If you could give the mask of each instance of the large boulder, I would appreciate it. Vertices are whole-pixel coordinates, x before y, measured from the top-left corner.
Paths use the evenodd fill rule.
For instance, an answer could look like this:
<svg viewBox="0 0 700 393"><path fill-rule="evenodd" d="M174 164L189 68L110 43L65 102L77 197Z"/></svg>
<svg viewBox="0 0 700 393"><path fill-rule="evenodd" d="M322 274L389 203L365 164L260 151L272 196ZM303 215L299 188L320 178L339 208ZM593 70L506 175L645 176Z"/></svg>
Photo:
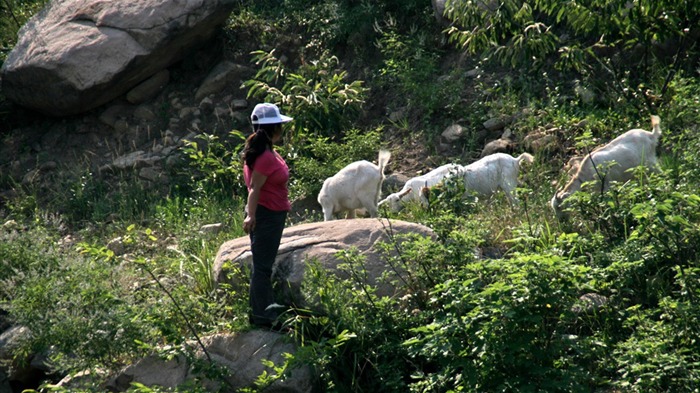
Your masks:
<svg viewBox="0 0 700 393"><path fill-rule="evenodd" d="M50 115L61 116L81 113L106 103L120 96L165 68L179 61L190 52L206 43L227 19L236 2L232 0L53 0L43 10L31 18L19 32L18 41L0 70L3 94L10 100L18 104Z"/></svg>
<svg viewBox="0 0 700 393"><path fill-rule="evenodd" d="M266 367L263 361L269 361L279 367L285 362L285 353L295 354L297 346L287 336L272 332L259 330L233 334L218 334L201 338L202 344L207 353L200 346L195 349L195 362L182 354L168 359L153 355L142 359L120 371L107 382L106 387L108 391L126 391L135 382L150 386L158 386L172 388L197 378L199 384L209 391L238 393L241 389L254 387L256 378L264 372L274 375L274 371ZM265 388L265 392L308 393L313 391L316 378L307 365L291 369L288 375ZM209 359L215 365L229 371L221 378L211 379L197 373L196 362L209 362Z"/></svg>
<svg viewBox="0 0 700 393"><path fill-rule="evenodd" d="M339 251L354 249L365 257L365 267L367 271L368 284L376 286L378 296L392 296L402 293L403 289L394 286L386 280L379 280L385 272L396 273L376 247L377 242L388 242L393 238L400 242L403 234L415 234L425 237L435 236L431 229L422 225L405 221L371 218L308 223L291 227L285 228L273 271L273 280L279 290L277 301L286 304L294 304L307 307L312 306L303 303L304 296L301 292L301 286L307 266L307 261L314 260L324 269L343 278L348 276L337 266L341 262L336 255ZM242 237L226 242L220 247L214 265L214 277L218 283L227 283L236 288L241 288L243 276L231 273L251 268L252 260L249 237Z"/></svg>

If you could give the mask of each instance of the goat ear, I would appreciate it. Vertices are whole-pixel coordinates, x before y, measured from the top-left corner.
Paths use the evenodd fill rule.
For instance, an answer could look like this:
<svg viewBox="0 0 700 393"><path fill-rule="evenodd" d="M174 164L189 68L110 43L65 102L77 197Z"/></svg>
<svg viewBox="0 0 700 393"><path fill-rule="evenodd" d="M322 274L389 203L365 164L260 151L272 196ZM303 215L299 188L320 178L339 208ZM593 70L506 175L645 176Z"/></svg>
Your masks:
<svg viewBox="0 0 700 393"><path fill-rule="evenodd" d="M399 194L399 198L400 198L410 193L411 191L412 193L412 188L409 188Z"/></svg>

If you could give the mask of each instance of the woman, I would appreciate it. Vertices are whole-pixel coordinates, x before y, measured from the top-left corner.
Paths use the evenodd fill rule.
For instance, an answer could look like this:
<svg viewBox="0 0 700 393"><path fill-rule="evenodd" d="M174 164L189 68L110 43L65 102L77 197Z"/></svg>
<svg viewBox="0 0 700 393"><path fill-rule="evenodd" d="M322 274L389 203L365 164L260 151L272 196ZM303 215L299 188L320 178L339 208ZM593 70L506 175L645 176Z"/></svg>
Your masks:
<svg viewBox="0 0 700 393"><path fill-rule="evenodd" d="M248 196L246 208L246 217L243 224L243 230L250 235L253 264L250 286L250 305L251 309L250 322L256 326L273 327L281 307L274 302L271 276L273 267L281 239L287 214L291 207L288 197L288 187L289 172L285 160L274 150L273 146L281 141L283 133L282 124L291 121L293 118L281 114L277 106L269 103L263 103L255 106L251 116L254 132L247 138L243 154L245 183L248 189Z"/></svg>

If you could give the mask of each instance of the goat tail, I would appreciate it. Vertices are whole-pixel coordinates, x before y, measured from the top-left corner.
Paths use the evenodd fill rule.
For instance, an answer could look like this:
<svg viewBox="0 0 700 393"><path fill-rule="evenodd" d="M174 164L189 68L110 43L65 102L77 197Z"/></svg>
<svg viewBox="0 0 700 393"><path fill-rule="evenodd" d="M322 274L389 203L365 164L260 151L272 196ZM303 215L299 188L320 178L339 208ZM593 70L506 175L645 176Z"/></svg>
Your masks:
<svg viewBox="0 0 700 393"><path fill-rule="evenodd" d="M521 153L523 154L519 155L516 159L519 165L522 161L524 161L530 164L534 162L534 158L531 154L527 153Z"/></svg>
<svg viewBox="0 0 700 393"><path fill-rule="evenodd" d="M378 202L380 198L382 185L385 178L384 171L387 164L392 154L387 150L381 149L378 155L378 164L380 179L378 183L376 192L375 197L375 203L379 203Z"/></svg>
<svg viewBox="0 0 700 393"><path fill-rule="evenodd" d="M384 175L384 170L391 156L391 153L387 150L383 150L383 149L379 151L378 160L378 165L380 173L383 178Z"/></svg>
<svg viewBox="0 0 700 393"><path fill-rule="evenodd" d="M651 117L652 131L652 135L657 139L661 136L660 117L656 115L652 115Z"/></svg>

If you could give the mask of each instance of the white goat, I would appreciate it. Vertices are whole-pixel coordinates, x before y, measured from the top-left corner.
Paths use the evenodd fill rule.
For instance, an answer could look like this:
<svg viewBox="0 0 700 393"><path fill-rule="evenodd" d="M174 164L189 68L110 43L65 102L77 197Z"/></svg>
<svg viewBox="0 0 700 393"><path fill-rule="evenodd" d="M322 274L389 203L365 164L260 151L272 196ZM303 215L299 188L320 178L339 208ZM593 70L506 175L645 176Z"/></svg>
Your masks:
<svg viewBox="0 0 700 393"><path fill-rule="evenodd" d="M643 165L652 170L657 170L656 148L661 135L660 120L658 116L651 116L652 132L641 129L632 129L619 136L603 146L596 148L579 162L575 174L568 183L557 191L551 201L551 205L558 217L563 217L562 205L563 201L580 189L583 184L589 182L600 188L601 192L607 190L612 182L624 182L629 180L635 175L629 170Z"/></svg>
<svg viewBox="0 0 700 393"><path fill-rule="evenodd" d="M464 180L465 193L473 193L479 196L486 198L490 197L500 189L504 192L508 200L512 205L516 203L517 199L513 193L518 184L518 179L521 162L532 163L535 157L528 153L523 153L517 157L512 157L511 155L503 153L496 153L487 156L462 168L461 174Z"/></svg>
<svg viewBox="0 0 700 393"><path fill-rule="evenodd" d="M400 210L403 203L411 201L421 201L424 205L427 201L422 197L421 190L426 187L432 187L440 183L449 175L458 173L463 167L457 164L445 164L425 174L409 179L400 191L391 194L377 204L379 207L386 205L392 211L396 212Z"/></svg>
<svg viewBox="0 0 700 393"><path fill-rule="evenodd" d="M325 180L318 196L318 202L322 207L325 221L332 220L335 213L347 212L347 218L355 218L355 209L365 208L371 217L377 217L377 205L380 195L382 184L385 178L384 169L390 158L390 151L380 150L378 157L378 165L363 160L354 162L346 166L333 176Z"/></svg>

